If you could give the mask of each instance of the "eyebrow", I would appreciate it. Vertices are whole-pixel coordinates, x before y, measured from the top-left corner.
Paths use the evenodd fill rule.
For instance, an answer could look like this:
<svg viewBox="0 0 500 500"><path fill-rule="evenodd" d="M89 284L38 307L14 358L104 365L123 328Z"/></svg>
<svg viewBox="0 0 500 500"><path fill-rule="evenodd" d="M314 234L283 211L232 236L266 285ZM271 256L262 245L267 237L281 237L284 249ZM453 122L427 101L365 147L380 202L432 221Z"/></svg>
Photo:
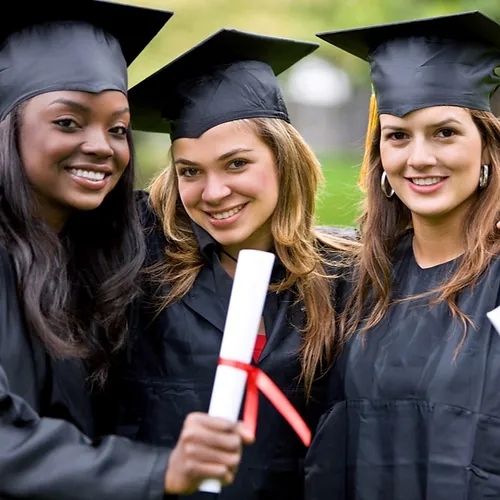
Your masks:
<svg viewBox="0 0 500 500"><path fill-rule="evenodd" d="M439 122L431 124L428 125L427 128L438 128L442 127L446 125L453 124L462 125L462 123L456 119L452 118L448 118ZM399 131L400 130L405 130L406 128L405 126L387 125L382 128L382 131L387 130Z"/></svg>
<svg viewBox="0 0 500 500"><path fill-rule="evenodd" d="M80 112L87 113L91 111L89 107L79 102L64 98L60 98L55 100L48 105L51 106L57 104L61 104L69 107L78 109ZM112 116L118 116L130 112L130 109L127 107L117 110L112 113Z"/></svg>
<svg viewBox="0 0 500 500"><path fill-rule="evenodd" d="M217 158L217 161L221 161L226 160L231 157L237 154L248 152L252 152L252 149L242 148L236 148L223 154ZM183 165L195 167L199 166L197 163L192 161L185 158L180 157L174 160L175 165Z"/></svg>
<svg viewBox="0 0 500 500"><path fill-rule="evenodd" d="M241 148L236 148L223 154L219 157L217 161L220 161L225 160L237 154L249 152L253 151L251 149Z"/></svg>

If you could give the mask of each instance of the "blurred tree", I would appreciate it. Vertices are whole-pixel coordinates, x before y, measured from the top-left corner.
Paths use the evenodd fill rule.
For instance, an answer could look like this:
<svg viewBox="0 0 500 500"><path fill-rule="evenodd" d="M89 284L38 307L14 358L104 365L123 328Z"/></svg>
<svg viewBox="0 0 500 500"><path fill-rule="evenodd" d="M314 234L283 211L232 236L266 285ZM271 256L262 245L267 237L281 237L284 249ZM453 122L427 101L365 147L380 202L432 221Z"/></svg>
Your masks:
<svg viewBox="0 0 500 500"><path fill-rule="evenodd" d="M320 48L316 53L349 71L353 85L368 89L369 71L365 63L331 46L315 37L317 32L442 15L473 10L478 10L500 21L500 0L376 0L166 0L119 0L126 3L172 10L174 15L164 28L130 68L130 86L134 85L174 58L222 27L229 27L271 35L295 38L320 42ZM331 157L322 158L328 182L323 205L319 210L320 222L326 224L348 224L354 222L357 200L361 197L355 187L362 147L356 160L346 160L341 158L338 151L332 151ZM150 178L166 165L168 160L169 138L163 134L135 133L140 170L138 182L140 186L145 186ZM335 210L330 209L335 202Z"/></svg>
<svg viewBox="0 0 500 500"><path fill-rule="evenodd" d="M176 56L222 27L230 27L272 35L301 38L307 40L318 40L314 35L322 31L441 15L463 11L478 10L500 21L500 0L415 0L411 2L399 0L255 0L249 1L227 0L121 0L133 4L168 9L174 11L174 16L145 52L131 67L131 86ZM365 81L367 77L365 64L338 50L321 41L321 46L318 53L348 69L353 76Z"/></svg>

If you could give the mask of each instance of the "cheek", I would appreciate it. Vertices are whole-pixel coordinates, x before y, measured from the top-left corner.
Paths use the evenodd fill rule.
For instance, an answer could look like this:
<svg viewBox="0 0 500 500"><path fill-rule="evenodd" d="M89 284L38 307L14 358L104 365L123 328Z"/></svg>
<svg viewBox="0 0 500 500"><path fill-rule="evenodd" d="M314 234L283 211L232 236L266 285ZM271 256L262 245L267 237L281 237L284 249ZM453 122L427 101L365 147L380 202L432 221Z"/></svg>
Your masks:
<svg viewBox="0 0 500 500"><path fill-rule="evenodd" d="M178 182L178 190L181 201L186 210L194 208L201 198L202 188L201 183L195 182L187 182L180 180Z"/></svg>
<svg viewBox="0 0 500 500"><path fill-rule="evenodd" d="M480 172L480 165L473 166L469 163L468 165L463 165L463 168L455 173L454 178L453 188L454 195L460 198L467 198L477 192L479 186Z"/></svg>
<svg viewBox="0 0 500 500"><path fill-rule="evenodd" d="M26 169L35 169L57 167L67 159L73 155L76 147L74 138L69 134L56 133L43 127L26 127L22 129L20 145L20 157Z"/></svg>
<svg viewBox="0 0 500 500"><path fill-rule="evenodd" d="M482 153L481 144L479 143L474 147L464 148L456 154L455 159L456 164L461 165L463 169L468 170L471 175L475 175L479 178L480 168L482 163L481 159Z"/></svg>
<svg viewBox="0 0 500 500"><path fill-rule="evenodd" d="M443 163L446 164L456 181L456 188L462 191L476 188L479 181L481 165L481 157L482 147L479 139L475 141L464 142L458 148L450 148L443 152L443 156L440 158Z"/></svg>
<svg viewBox="0 0 500 500"><path fill-rule="evenodd" d="M48 141L42 141L41 138L43 135L40 131L28 124L23 124L20 135L19 150L20 157L25 169L27 172L31 171L33 166L39 164L44 155L46 150L51 147Z"/></svg>
<svg viewBox="0 0 500 500"><path fill-rule="evenodd" d="M279 183L277 170L274 165L265 165L260 168L252 170L242 181L240 184L240 189L242 193L252 197L264 199L269 201L278 200Z"/></svg>
<svg viewBox="0 0 500 500"><path fill-rule="evenodd" d="M389 177L398 174L398 172L403 171L406 163L407 157L406 152L404 148L395 148L388 145L380 145L380 158L384 169Z"/></svg>
<svg viewBox="0 0 500 500"><path fill-rule="evenodd" d="M130 162L131 158L130 148L127 140L122 140L113 146L113 149L115 154L117 165L121 173L126 169Z"/></svg>

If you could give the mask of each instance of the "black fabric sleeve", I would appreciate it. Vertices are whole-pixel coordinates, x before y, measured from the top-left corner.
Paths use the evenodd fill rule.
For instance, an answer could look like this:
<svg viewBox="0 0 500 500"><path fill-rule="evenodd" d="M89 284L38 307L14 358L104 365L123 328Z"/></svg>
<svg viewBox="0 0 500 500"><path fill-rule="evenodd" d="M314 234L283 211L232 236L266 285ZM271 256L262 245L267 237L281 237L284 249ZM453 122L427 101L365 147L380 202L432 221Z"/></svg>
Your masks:
<svg viewBox="0 0 500 500"><path fill-rule="evenodd" d="M15 276L8 255L0 248L0 337L9 336L9 352L0 352L0 498L43 500L157 500L164 498L164 482L170 451L133 442L125 438L109 436L93 442L68 421L41 417L25 399L12 391L6 370L1 360L8 362L11 356L29 356L30 352L10 340L21 333L15 329L21 329L19 305L17 300ZM33 387L38 382L33 379Z"/></svg>

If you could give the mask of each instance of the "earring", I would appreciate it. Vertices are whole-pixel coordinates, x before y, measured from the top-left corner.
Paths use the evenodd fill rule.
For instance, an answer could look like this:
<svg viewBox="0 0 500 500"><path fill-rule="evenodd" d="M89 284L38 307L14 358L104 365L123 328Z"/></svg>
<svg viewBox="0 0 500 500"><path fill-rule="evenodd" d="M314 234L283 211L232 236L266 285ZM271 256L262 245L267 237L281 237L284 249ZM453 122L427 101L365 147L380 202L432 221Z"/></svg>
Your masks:
<svg viewBox="0 0 500 500"><path fill-rule="evenodd" d="M480 170L479 187L480 189L484 189L487 186L489 178L489 166L487 165L482 165Z"/></svg>
<svg viewBox="0 0 500 500"><path fill-rule="evenodd" d="M386 170L384 170L381 177L381 187L382 191L387 198L391 198L394 194L395 193L391 186L390 185L387 179L387 175L385 171ZM390 192L388 192L388 188L385 186L388 185L390 189Z"/></svg>

